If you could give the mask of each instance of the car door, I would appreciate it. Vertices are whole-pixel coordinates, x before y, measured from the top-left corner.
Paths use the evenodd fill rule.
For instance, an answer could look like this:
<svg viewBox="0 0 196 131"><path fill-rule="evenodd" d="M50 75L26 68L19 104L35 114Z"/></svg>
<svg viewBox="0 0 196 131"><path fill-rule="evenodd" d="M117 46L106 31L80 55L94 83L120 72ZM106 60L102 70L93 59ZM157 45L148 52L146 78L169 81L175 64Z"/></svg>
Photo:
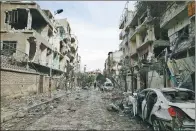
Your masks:
<svg viewBox="0 0 196 131"><path fill-rule="evenodd" d="M135 113L133 114L139 114L141 116L143 115L141 114L140 113L139 110L143 111L141 110L143 109L137 109L139 108L143 107L142 106L143 101L145 97L149 90L148 89L144 89L146 90L143 90L137 94L136 100L134 101L135 105L133 105L134 111Z"/></svg>
<svg viewBox="0 0 196 131"><path fill-rule="evenodd" d="M145 120L147 116L147 107L148 109L147 104L147 99L151 91L149 90L147 90L145 96L144 100L142 102L142 119Z"/></svg>

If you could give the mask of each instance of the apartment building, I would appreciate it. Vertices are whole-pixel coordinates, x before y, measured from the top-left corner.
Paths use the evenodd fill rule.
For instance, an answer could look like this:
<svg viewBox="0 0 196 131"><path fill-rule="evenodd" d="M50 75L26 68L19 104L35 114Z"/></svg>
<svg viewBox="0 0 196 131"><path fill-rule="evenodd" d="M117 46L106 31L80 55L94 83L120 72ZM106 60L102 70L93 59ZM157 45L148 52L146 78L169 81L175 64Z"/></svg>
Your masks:
<svg viewBox="0 0 196 131"><path fill-rule="evenodd" d="M7 1L3 2L0 2L1 6L1 27L0 31L1 39L1 60L2 58L1 66L1 70L6 70L5 75L6 78L4 78L4 74L2 72L2 79L7 79L7 74L13 73L11 71L19 72L17 70L28 73L36 72L37 74L31 77L35 78L35 83L32 83L37 91L42 92L44 86L48 88L48 75L52 74L53 78L59 77L63 74L68 72L67 69L73 69L76 62L75 58L77 57L78 42L77 37L71 34L71 28L69 22L65 19L55 20L54 17L50 11L41 9L37 3L33 2L24 2ZM28 86L29 83L24 83L28 77L23 78L23 85L18 85L18 88ZM20 81L15 77L12 82L16 81ZM54 86L58 85L57 82L52 82ZM28 88L32 87L31 83ZM5 87L7 84L5 81ZM15 86L14 84L9 86ZM47 84L43 85L45 82ZM6 72L9 71L9 73Z"/></svg>
<svg viewBox="0 0 196 131"><path fill-rule="evenodd" d="M73 61L75 57L77 46L77 42L76 44L75 39L77 38L71 37L71 30L70 25L66 19L59 20L55 20L52 14L49 10L43 10L34 2L30 2L26 3L22 2L2 2L1 5L1 12L5 12L1 16L1 32L2 50L7 50L10 46L14 48L11 52L3 54L16 56L15 58L26 60L26 59L30 62L34 63L37 68L36 69L45 73L49 72L49 68L52 67L53 70L57 72L66 72L66 67L69 62L73 66ZM24 52L25 56L28 56L28 58L23 56L19 56L22 54L18 51Z"/></svg>
<svg viewBox="0 0 196 131"><path fill-rule="evenodd" d="M120 41L122 38L119 48L122 50L125 57L123 57L124 62L122 61L124 65L128 67L127 75L128 75L127 79L129 88L133 87L134 89L147 88L150 86L153 87L159 87L164 86L163 77L163 73L161 74L159 69L162 68L160 62L156 58L161 56L160 54L164 49L169 47L169 41L167 36L167 31L163 29L162 31L160 28L159 19L161 14L160 10L156 10L155 6L160 6L160 9L164 9L166 5L157 4L153 4L146 6L140 7L133 11L129 8L129 2L127 2L125 6L124 11L121 17L119 29L122 29L120 35ZM132 77L128 76L132 74ZM152 65L157 65L153 67Z"/></svg>
<svg viewBox="0 0 196 131"><path fill-rule="evenodd" d="M120 74L120 70L122 65L121 64L121 60L123 56L123 52L119 50L117 50L113 52L109 52L108 55L107 59L105 60L104 69L103 71L105 76L110 78L116 81L116 82L119 81Z"/></svg>
<svg viewBox="0 0 196 131"><path fill-rule="evenodd" d="M194 82L195 78L195 1L177 1L169 4L167 7L160 20L160 25L161 29L166 29L167 31L170 43L170 50L171 50L169 54L167 63L168 67L167 76L167 86L172 86L170 87L179 86L195 90L195 86Z"/></svg>
<svg viewBox="0 0 196 131"><path fill-rule="evenodd" d="M173 87L180 86L186 88L193 88L195 84L193 82L195 70L194 60L195 58L195 34L195 2L185 1L169 1L151 2L145 3L140 1L135 11L131 11L129 7L129 2L126 3L120 21L119 28L121 32L118 38L123 41L119 44L119 49L123 51L123 56L121 62L124 67L128 67L128 70L126 71L128 84L128 86L131 81L131 86L135 89L146 88L150 87L154 88L161 87ZM129 73L133 77L129 78Z"/></svg>
<svg viewBox="0 0 196 131"><path fill-rule="evenodd" d="M123 52L123 56L121 58L123 59L121 59L124 65L125 64L129 64L129 63L130 51L131 47L130 49L129 39L129 35L128 24L131 20L133 16L134 12L131 10L130 9L130 5L128 1L127 3L126 3L121 16L120 19L119 29L121 29L121 31L119 35L119 39L121 40L119 47L119 50ZM127 62L128 62L128 63L124 63Z"/></svg>

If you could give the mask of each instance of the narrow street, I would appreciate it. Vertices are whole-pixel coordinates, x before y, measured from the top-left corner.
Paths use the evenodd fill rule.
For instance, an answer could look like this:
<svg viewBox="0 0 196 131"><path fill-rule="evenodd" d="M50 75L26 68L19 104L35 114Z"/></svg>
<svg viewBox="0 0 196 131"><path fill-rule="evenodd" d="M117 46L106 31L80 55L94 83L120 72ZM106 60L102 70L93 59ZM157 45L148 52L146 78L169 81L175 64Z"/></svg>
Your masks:
<svg viewBox="0 0 196 131"><path fill-rule="evenodd" d="M12 121L7 121L9 122L4 123L4 127L6 124L7 126L11 124L15 123L15 126L12 126L12 129L25 130L81 130L135 130L133 129L142 130L147 130L148 125L141 124L141 120L140 122L132 118L132 119L127 116L125 116L121 113L114 112L110 112L106 109L108 104L110 103L110 100L106 99L102 99L107 96L108 96L108 93L102 93L99 91L93 89L87 90L83 90L81 89L63 97L57 107L47 114L40 116L41 113L33 116L34 117L27 116L27 117L17 121L13 119ZM28 123L30 119L31 123Z"/></svg>

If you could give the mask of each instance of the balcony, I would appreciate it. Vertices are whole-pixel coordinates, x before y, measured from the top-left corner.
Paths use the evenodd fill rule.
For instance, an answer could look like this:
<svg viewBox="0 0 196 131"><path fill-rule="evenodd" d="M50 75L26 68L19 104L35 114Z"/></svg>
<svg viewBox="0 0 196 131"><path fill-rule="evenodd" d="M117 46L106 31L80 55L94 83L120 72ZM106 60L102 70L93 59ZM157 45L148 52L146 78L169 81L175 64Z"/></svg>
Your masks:
<svg viewBox="0 0 196 131"><path fill-rule="evenodd" d="M136 27L136 32L139 33L147 29L147 27L146 23L152 20L151 18L147 17L146 17L142 24Z"/></svg>
<svg viewBox="0 0 196 131"><path fill-rule="evenodd" d="M136 12L130 11L128 11L128 20L125 24L125 31L128 31L130 25L134 17Z"/></svg>
<svg viewBox="0 0 196 131"><path fill-rule="evenodd" d="M119 39L122 40L123 40L124 36L128 33L125 32L125 30L122 30L119 35Z"/></svg>
<svg viewBox="0 0 196 131"><path fill-rule="evenodd" d="M162 16L160 20L160 27L163 28L167 29L171 27L172 25L176 20L177 17L178 20L183 18L187 16L188 16L188 8L187 10L188 1L183 1L185 2L175 2L170 5L166 10L164 14Z"/></svg>
<svg viewBox="0 0 196 131"><path fill-rule="evenodd" d="M135 29L134 31L130 31L129 34L129 38L131 41L135 41L136 40L136 36L137 32Z"/></svg>
<svg viewBox="0 0 196 131"><path fill-rule="evenodd" d="M126 21L127 22L128 13L128 9L129 8L125 7L120 18L119 29L123 29L125 25Z"/></svg>
<svg viewBox="0 0 196 131"><path fill-rule="evenodd" d="M34 30L31 30L33 34L33 37L37 40L41 42L46 46L51 49L52 49L52 45L50 44L49 43L43 36L40 36L42 35L38 33Z"/></svg>
<svg viewBox="0 0 196 131"><path fill-rule="evenodd" d="M126 50L125 53L125 57L129 56L128 57L131 55L130 54L129 50Z"/></svg>
<svg viewBox="0 0 196 131"><path fill-rule="evenodd" d="M123 48L125 45L126 44L128 43L128 37L125 37L121 42L119 46L119 48Z"/></svg>
<svg viewBox="0 0 196 131"><path fill-rule="evenodd" d="M70 47L71 51L74 51L72 52L76 51L78 46L76 45L78 44L72 43Z"/></svg>
<svg viewBox="0 0 196 131"><path fill-rule="evenodd" d="M67 66L68 63L67 62L70 62L70 58L66 55L64 56L66 61L67 61L66 64Z"/></svg>
<svg viewBox="0 0 196 131"><path fill-rule="evenodd" d="M40 7L36 2L32 2L26 3L14 1L9 1L9 4L13 4L14 5L18 8L23 9L30 9L30 11L32 15L33 18L38 18L40 20L44 20L53 30L54 26L54 25L49 18Z"/></svg>
<svg viewBox="0 0 196 131"><path fill-rule="evenodd" d="M147 35L144 40L142 44L136 48L138 49L136 50L143 50L147 48L149 44L153 42L155 39L154 39L149 35Z"/></svg>
<svg viewBox="0 0 196 131"><path fill-rule="evenodd" d="M130 54L132 55L130 55L132 58L136 56L137 55L136 46L134 47L133 45L131 48L131 53Z"/></svg>

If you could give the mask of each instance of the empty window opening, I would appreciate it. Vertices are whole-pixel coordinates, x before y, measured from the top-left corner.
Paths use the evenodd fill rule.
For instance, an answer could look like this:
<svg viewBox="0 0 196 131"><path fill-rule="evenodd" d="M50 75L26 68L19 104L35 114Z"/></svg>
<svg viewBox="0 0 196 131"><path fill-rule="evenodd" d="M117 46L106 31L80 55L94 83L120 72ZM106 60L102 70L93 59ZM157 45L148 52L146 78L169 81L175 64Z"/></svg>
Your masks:
<svg viewBox="0 0 196 131"><path fill-rule="evenodd" d="M17 10L13 10L11 11L6 11L5 14L6 18L5 16L5 23L7 23L11 25L12 24L14 24L18 22L18 11Z"/></svg>
<svg viewBox="0 0 196 131"><path fill-rule="evenodd" d="M145 19L147 16L147 11L141 16L140 20L141 24L145 21Z"/></svg>
<svg viewBox="0 0 196 131"><path fill-rule="evenodd" d="M145 42L145 39L147 35L147 30L146 30L142 32L141 33L141 37L142 43Z"/></svg>
<svg viewBox="0 0 196 131"><path fill-rule="evenodd" d="M18 29L25 29L27 27L28 17L28 12L24 9L16 9L18 10L14 10L10 11L4 13L6 13L5 23L7 23L11 25L11 28L13 28L17 30ZM23 17L18 17L21 16Z"/></svg>
<svg viewBox="0 0 196 131"><path fill-rule="evenodd" d="M51 28L48 29L48 34L46 34L50 37L54 36L53 35L53 32Z"/></svg>
<svg viewBox="0 0 196 131"><path fill-rule="evenodd" d="M59 28L58 26L60 37L63 37L65 35L65 31L63 27L61 25Z"/></svg>
<svg viewBox="0 0 196 131"><path fill-rule="evenodd" d="M58 55L56 54L58 53L54 53L53 59L56 59Z"/></svg>
<svg viewBox="0 0 196 131"><path fill-rule="evenodd" d="M136 92L137 89L137 75L134 75L133 78L133 85Z"/></svg>
<svg viewBox="0 0 196 131"><path fill-rule="evenodd" d="M75 38L72 37L71 39L71 43L74 43L75 42Z"/></svg>
<svg viewBox="0 0 196 131"><path fill-rule="evenodd" d="M15 52L16 54L16 50L17 42L16 41L3 41L3 46L1 51L1 55L10 56L12 56Z"/></svg>
<svg viewBox="0 0 196 131"><path fill-rule="evenodd" d="M61 42L60 40L60 50L64 47L63 44L62 40Z"/></svg>
<svg viewBox="0 0 196 131"><path fill-rule="evenodd" d="M46 46L42 43L41 42L40 49L42 53L46 48Z"/></svg>
<svg viewBox="0 0 196 131"><path fill-rule="evenodd" d="M168 40L169 42L168 31L169 30L166 30L162 29L160 36L160 38L164 40ZM156 36L156 35L155 34L155 36Z"/></svg>
<svg viewBox="0 0 196 131"><path fill-rule="evenodd" d="M51 55L52 51L51 49L47 48L47 56Z"/></svg>
<svg viewBox="0 0 196 131"><path fill-rule="evenodd" d="M74 59L73 56L70 60L70 63L72 63Z"/></svg>
<svg viewBox="0 0 196 131"><path fill-rule="evenodd" d="M36 30L38 33L41 33L43 30L48 24L47 23L42 16L38 13L37 12L36 10L31 10L32 20L32 29Z"/></svg>
<svg viewBox="0 0 196 131"><path fill-rule="evenodd" d="M180 42L187 40L188 40L189 36L189 25L188 25L182 29L178 31L178 37L180 37Z"/></svg>
<svg viewBox="0 0 196 131"><path fill-rule="evenodd" d="M36 43L33 41L30 42L29 40L30 45L29 52L29 60L33 60L34 57L36 52Z"/></svg>
<svg viewBox="0 0 196 131"><path fill-rule="evenodd" d="M60 55L60 58L59 59L61 63L64 57Z"/></svg>

